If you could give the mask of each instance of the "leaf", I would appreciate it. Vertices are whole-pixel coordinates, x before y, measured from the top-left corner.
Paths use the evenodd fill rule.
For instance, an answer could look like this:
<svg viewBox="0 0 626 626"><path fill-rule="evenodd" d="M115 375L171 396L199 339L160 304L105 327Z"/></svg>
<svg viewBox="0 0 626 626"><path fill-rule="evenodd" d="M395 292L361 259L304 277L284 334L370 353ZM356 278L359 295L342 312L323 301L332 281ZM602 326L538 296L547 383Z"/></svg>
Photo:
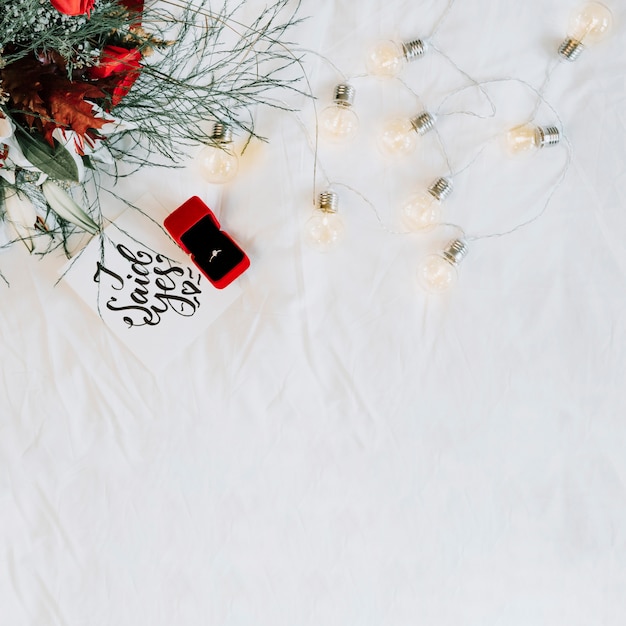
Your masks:
<svg viewBox="0 0 626 626"><path fill-rule="evenodd" d="M45 74L53 73L57 69L53 63L44 65L31 57L25 57L1 68L0 75L4 90L11 95L14 106L19 109L33 114L27 118L30 127L35 119L40 118L45 119L49 117L49 113L41 96L43 88L42 79Z"/></svg>
<svg viewBox="0 0 626 626"><path fill-rule="evenodd" d="M38 135L32 135L18 126L15 137L26 159L33 165L52 178L58 180L66 180L79 182L79 174L77 166L72 156L64 146L55 141L53 148L42 138Z"/></svg>
<svg viewBox="0 0 626 626"><path fill-rule="evenodd" d="M93 130L100 129L108 120L94 116L94 107L92 103L84 99L87 97L100 98L105 95L99 88L91 84L82 82L72 82L60 77L50 87L47 94L47 99L55 126L72 129L81 136Z"/></svg>
<svg viewBox="0 0 626 626"><path fill-rule="evenodd" d="M38 129L51 147L55 144L51 133L57 128L74 131L81 136L87 135L97 137L96 131L106 124L106 120L95 116L93 104L84 98L100 99L105 97L105 93L96 85L79 79L69 80L64 61L57 53L49 52L35 57L25 57L17 60L0 69L0 78L3 90L9 93L14 108L13 117L20 115L23 124Z"/></svg>
<svg viewBox="0 0 626 626"><path fill-rule="evenodd" d="M96 234L100 230L99 226L95 223L65 191L52 181L47 180L43 183L42 188L43 193L51 209L60 217L76 225L91 234Z"/></svg>

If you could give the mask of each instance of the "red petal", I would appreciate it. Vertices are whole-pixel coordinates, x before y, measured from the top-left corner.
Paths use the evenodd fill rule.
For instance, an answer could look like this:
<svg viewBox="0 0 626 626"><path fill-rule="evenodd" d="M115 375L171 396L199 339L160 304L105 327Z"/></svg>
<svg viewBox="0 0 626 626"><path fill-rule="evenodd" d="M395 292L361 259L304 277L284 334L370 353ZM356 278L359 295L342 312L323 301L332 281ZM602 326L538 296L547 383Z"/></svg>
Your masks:
<svg viewBox="0 0 626 626"><path fill-rule="evenodd" d="M52 6L60 12L70 16L74 16L88 14L94 6L95 0L50 0Z"/></svg>

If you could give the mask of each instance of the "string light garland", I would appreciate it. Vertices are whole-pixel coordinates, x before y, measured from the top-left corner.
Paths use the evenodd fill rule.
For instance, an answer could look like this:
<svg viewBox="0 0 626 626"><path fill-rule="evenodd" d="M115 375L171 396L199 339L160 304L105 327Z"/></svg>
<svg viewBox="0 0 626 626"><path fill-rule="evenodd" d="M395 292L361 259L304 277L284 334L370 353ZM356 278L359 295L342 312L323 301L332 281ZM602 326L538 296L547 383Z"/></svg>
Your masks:
<svg viewBox="0 0 626 626"><path fill-rule="evenodd" d="M450 241L439 253L428 255L419 262L417 272L418 284L430 294L442 294L450 290L457 282L459 265L467 255L470 242L508 235L533 223L543 215L555 193L563 181L571 163L572 155L571 145L565 136L560 118L545 96L552 74L559 64L550 65L540 89L518 78L509 77L479 81L462 69L433 44L432 39L456 1L450 0L444 13L429 37L405 42L381 41L368 50L366 61L368 76L379 78L394 78L421 100L399 76L408 63L421 58L429 48L448 61L470 84L448 94L433 112L425 110L410 119L394 118L386 123L377 137L377 146L382 154L396 157L410 155L417 147L420 136L434 130L451 173L437 178L427 189L412 193L401 206L400 218L406 234L433 231L437 226L454 227L463 234ZM454 224L445 223L442 218L442 204L452 191L452 178L470 167L483 152L487 144L481 148L466 166L454 171L444 143L436 126L437 116L460 114L480 119L493 119L497 114L496 106L488 91L488 86L514 81L531 91L536 97L535 107L528 121L506 131L503 135L505 148L513 155L535 152L565 144L566 151L565 163L541 209L536 215L503 232L480 235L466 235L462 228ZM611 32L612 20L611 10L600 2L589 2L572 14L566 37L558 49L558 58L575 61L585 47L603 40ZM468 88L476 88L484 95L492 110L486 115L471 111L441 113L442 106L450 97ZM558 122L545 125L532 123L542 105L547 105ZM343 185L359 196L373 211L384 230L392 234L403 234L387 227L374 204L359 192L348 185ZM316 212L326 214L320 205ZM337 215L334 210L327 215Z"/></svg>

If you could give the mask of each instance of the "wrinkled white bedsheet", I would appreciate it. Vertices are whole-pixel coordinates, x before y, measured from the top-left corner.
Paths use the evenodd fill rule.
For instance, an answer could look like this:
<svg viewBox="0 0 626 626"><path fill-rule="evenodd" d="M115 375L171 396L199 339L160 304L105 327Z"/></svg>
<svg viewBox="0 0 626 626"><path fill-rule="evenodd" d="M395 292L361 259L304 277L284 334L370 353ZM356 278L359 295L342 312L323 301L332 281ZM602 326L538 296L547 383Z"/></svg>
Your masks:
<svg viewBox="0 0 626 626"><path fill-rule="evenodd" d="M572 146L571 166L540 219L508 236L473 240L456 288L445 298L427 297L415 283L417 261L456 233L446 227L424 235L394 235L400 199L446 171L436 135L423 136L419 153L400 164L386 163L374 149L375 130L387 115L416 113L421 102L399 83L364 78L364 49L372 39L428 35L445 9L445 0L302 0L302 15L311 16L292 36L307 53L305 67L321 109L341 78L319 52L353 80L362 134L346 151L320 146L317 191L334 182L346 223L346 240L337 251L321 255L305 247L301 233L312 208L313 158L304 130L313 133L313 103L295 93L282 96L299 114L257 111L257 128L270 142L250 146L237 181L219 192L187 170L141 172L118 189L131 201L150 191L173 209L195 192L207 200L251 256L252 266L239 281L244 294L190 347L180 352L172 335L166 370L152 375L65 284L54 285L62 259L31 258L21 245L0 255L0 265L11 287L0 286L0 624L8 626L621 626L626 623L626 34L626 4L610 0L616 21L612 39L555 68L545 95L559 119L544 104L537 113L538 122L561 125ZM533 92L518 81L488 84L497 111L494 120L459 113L490 114L489 105L476 89L445 96L470 83L446 59L432 50L401 76L425 107L441 112L437 128L455 172L455 191L445 204L446 218L472 237L507 231L541 213L567 158L563 145L513 161L493 138L531 115ZM475 79L515 78L540 89L575 3L568 0L464 1L456 3L434 39L435 46Z"/></svg>

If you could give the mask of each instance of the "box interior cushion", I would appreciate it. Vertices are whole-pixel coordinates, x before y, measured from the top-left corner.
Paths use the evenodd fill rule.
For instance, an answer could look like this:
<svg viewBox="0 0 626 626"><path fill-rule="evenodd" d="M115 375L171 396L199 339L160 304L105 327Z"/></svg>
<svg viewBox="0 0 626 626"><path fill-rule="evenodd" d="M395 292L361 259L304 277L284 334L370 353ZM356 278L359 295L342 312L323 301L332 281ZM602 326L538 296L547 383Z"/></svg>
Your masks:
<svg viewBox="0 0 626 626"><path fill-rule="evenodd" d="M214 280L219 280L244 260L244 253L227 234L218 229L209 215L202 218L189 229L181 235L181 240L193 256L194 260L209 277Z"/></svg>

